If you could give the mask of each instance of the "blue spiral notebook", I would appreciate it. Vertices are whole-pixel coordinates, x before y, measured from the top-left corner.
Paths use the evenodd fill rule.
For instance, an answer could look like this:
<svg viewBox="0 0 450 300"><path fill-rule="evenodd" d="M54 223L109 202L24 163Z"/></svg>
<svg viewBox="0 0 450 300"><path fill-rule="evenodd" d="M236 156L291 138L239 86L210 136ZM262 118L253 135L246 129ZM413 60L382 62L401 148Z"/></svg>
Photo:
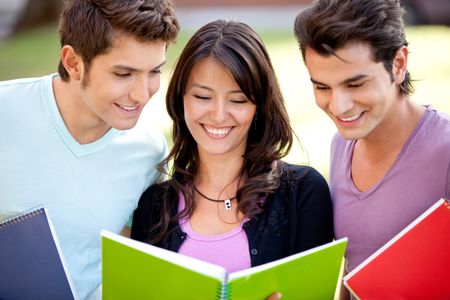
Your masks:
<svg viewBox="0 0 450 300"><path fill-rule="evenodd" d="M35 300L40 299L77 299L72 282L66 268L55 232L51 221L45 208L41 206L4 220L0 220L0 299L19 299L24 300L31 299Z"/></svg>

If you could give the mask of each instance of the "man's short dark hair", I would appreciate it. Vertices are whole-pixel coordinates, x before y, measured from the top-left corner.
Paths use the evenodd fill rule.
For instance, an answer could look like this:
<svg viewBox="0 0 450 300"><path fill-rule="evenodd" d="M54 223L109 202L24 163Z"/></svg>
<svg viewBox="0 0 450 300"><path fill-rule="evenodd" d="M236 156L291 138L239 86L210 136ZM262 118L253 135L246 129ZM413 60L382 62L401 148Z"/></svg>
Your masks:
<svg viewBox="0 0 450 300"><path fill-rule="evenodd" d="M68 0L60 18L59 30L61 47L65 45L71 45L82 58L87 71L93 58L108 51L113 46L114 34L123 33L131 36L142 42L161 40L167 42L174 41L179 31L179 24L174 12L172 4L169 0L123 0L119 1L101 0ZM69 81L69 75L60 61L58 71L63 81Z"/></svg>
<svg viewBox="0 0 450 300"><path fill-rule="evenodd" d="M305 59L305 51L309 48L322 55L335 55L335 51L353 42L367 43L371 48L374 60L383 64L393 80L392 68L394 58L401 47L408 45L405 34L403 17L404 11L398 0L316 0L314 4L301 12L295 19L294 32L299 44L303 59ZM404 95L410 95L413 91L410 75L407 70L404 82L400 86L400 92Z"/></svg>

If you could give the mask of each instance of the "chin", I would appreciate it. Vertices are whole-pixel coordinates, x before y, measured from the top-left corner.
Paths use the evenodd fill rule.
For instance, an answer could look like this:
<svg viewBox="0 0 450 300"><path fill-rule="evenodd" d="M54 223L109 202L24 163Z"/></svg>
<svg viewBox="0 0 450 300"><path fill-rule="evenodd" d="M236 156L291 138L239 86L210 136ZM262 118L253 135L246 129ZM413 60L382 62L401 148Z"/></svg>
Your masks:
<svg viewBox="0 0 450 300"><path fill-rule="evenodd" d="M128 122L116 124L110 124L111 127L117 130L127 130L131 129L135 127L137 123L137 121L133 121L135 122Z"/></svg>
<svg viewBox="0 0 450 300"><path fill-rule="evenodd" d="M365 137L365 135L358 132L352 131L354 132L348 131L350 130L346 130L338 129L339 133L342 137L343 138L347 140L357 140Z"/></svg>
<svg viewBox="0 0 450 300"><path fill-rule="evenodd" d="M363 139L367 137L371 132L372 131L370 127L363 123L358 124L358 126L351 126L353 127L347 126L347 127L342 125L338 123L335 123L336 126L339 133L344 139L349 140L354 140Z"/></svg>
<svg viewBox="0 0 450 300"><path fill-rule="evenodd" d="M210 155L226 155L228 153L233 152L230 149L216 148L209 146L207 149L203 148L204 153L206 153Z"/></svg>

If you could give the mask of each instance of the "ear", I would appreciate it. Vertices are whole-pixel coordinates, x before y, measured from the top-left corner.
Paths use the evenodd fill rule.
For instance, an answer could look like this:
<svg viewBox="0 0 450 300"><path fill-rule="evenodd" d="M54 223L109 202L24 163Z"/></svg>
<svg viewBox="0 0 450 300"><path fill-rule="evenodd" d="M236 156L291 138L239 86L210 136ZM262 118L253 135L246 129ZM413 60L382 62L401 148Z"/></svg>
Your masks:
<svg viewBox="0 0 450 300"><path fill-rule="evenodd" d="M405 79L407 70L408 52L408 50L406 46L404 46L399 49L398 49L395 57L393 63L393 68L392 70L395 82L400 85Z"/></svg>
<svg viewBox="0 0 450 300"><path fill-rule="evenodd" d="M66 45L62 47L61 52L61 60L64 67L69 74L71 79L78 81L82 79L81 78L83 74L84 67L82 58L76 53L73 47L69 45Z"/></svg>

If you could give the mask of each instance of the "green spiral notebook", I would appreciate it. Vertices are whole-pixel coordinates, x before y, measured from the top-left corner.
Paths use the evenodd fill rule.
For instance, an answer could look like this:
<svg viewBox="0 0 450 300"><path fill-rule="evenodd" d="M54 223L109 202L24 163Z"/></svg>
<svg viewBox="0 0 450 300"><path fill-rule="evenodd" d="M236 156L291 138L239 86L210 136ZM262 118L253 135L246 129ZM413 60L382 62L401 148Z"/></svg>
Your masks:
<svg viewBox="0 0 450 300"><path fill-rule="evenodd" d="M274 292L281 292L284 299L333 299L337 285L347 241L345 238L266 264L229 274L222 267L143 243L106 231L102 231L103 281L103 298L108 300L117 299L231 299L260 300L265 298Z"/></svg>

